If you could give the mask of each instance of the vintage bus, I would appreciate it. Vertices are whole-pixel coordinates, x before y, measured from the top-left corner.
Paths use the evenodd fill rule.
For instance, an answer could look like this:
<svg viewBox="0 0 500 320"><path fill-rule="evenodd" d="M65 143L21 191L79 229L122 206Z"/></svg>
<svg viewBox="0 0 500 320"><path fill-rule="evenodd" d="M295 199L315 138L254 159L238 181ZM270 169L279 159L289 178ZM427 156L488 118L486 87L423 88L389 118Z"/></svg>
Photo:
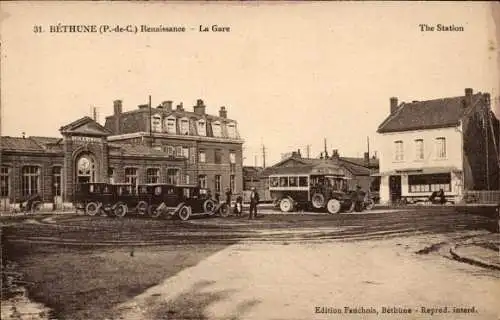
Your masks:
<svg viewBox="0 0 500 320"><path fill-rule="evenodd" d="M269 190L275 204L282 212L289 212L298 208L305 209L310 208L321 209L325 209L332 214L338 213L343 210L348 211L352 211L354 206L354 202L351 194L348 190L347 178L343 175L339 174L311 173L283 173L269 175Z"/></svg>

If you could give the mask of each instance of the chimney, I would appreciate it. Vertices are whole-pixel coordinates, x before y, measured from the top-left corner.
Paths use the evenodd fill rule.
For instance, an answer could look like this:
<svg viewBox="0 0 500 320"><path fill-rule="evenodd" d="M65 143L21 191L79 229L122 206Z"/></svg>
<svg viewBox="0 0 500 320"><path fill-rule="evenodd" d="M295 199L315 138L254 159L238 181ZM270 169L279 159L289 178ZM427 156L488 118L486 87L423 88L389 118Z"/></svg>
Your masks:
<svg viewBox="0 0 500 320"><path fill-rule="evenodd" d="M297 151L297 155L300 159L301 157L301 151L299 148Z"/></svg>
<svg viewBox="0 0 500 320"><path fill-rule="evenodd" d="M171 112L172 110L172 104L173 102L169 100L165 101L164 101L160 104L159 108L161 108L167 111L167 112Z"/></svg>
<svg viewBox="0 0 500 320"><path fill-rule="evenodd" d="M196 105L194 107L194 111L196 114L203 115L205 114L205 107L204 103L202 99L198 99Z"/></svg>
<svg viewBox="0 0 500 320"><path fill-rule="evenodd" d="M370 163L369 153L368 152L364 152L364 161L366 165L369 165Z"/></svg>
<svg viewBox="0 0 500 320"><path fill-rule="evenodd" d="M471 88L466 88L465 91L465 107L471 107L472 105L472 101L473 89Z"/></svg>
<svg viewBox="0 0 500 320"><path fill-rule="evenodd" d="M227 118L227 111L225 107L226 106L222 106L221 108L220 106L219 115L222 118Z"/></svg>
<svg viewBox="0 0 500 320"><path fill-rule="evenodd" d="M391 114L395 113L396 109L397 111L398 105L398 98L396 97L391 97L390 100L390 112Z"/></svg>
<svg viewBox="0 0 500 320"><path fill-rule="evenodd" d="M122 100L116 100L113 102L114 108L114 115L118 115L122 113Z"/></svg>
<svg viewBox="0 0 500 320"><path fill-rule="evenodd" d="M183 104L181 101L180 104L177 105L176 110L177 111L182 112L184 111Z"/></svg>
<svg viewBox="0 0 500 320"><path fill-rule="evenodd" d="M332 152L332 159L338 159L339 157L338 149L333 149Z"/></svg>

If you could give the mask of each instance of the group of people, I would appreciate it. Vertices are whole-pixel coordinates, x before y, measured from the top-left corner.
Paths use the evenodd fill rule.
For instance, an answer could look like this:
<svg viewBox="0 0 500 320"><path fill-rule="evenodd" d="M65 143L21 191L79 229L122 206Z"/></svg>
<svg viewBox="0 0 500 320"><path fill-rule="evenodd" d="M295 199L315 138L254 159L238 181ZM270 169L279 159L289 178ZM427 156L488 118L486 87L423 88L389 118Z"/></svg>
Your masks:
<svg viewBox="0 0 500 320"><path fill-rule="evenodd" d="M250 195L250 204L249 215L248 219L257 219L257 207L260 200L259 194L253 186ZM239 194L234 204L233 211L236 216L241 216L243 212L243 197ZM227 188L225 194L225 202L231 209L231 203L232 193L231 189ZM220 202L220 194L216 193L214 197L217 202Z"/></svg>

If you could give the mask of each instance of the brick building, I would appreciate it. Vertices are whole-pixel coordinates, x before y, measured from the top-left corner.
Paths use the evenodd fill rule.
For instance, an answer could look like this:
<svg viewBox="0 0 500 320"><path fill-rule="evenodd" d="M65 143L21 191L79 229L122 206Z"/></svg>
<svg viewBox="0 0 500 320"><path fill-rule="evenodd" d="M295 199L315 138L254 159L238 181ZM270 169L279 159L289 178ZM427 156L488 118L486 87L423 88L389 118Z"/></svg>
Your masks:
<svg viewBox="0 0 500 320"><path fill-rule="evenodd" d="M107 117L104 127L88 117L84 117L60 128L61 138L41 137L1 137L0 208L5 210L14 206L30 194L39 193L47 207L72 201L76 185L82 182L125 182L136 184L161 182L166 183L177 183L198 184L215 192L224 193L225 188L231 188L234 193L241 192L243 187L242 170L242 143L237 128L237 122L227 118L227 109L221 106L218 116L206 114L206 107L202 100L198 100L192 112L186 111L180 103L174 111L170 100L152 108L144 104L134 110L123 112L121 100L114 101L113 115Z"/></svg>

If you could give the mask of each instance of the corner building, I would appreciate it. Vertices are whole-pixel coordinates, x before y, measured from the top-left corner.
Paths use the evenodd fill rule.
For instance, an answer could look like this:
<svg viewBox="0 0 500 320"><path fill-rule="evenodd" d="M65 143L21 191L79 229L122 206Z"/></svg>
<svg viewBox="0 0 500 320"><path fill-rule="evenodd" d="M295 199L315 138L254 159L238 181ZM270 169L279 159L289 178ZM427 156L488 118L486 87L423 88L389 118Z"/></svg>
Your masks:
<svg viewBox="0 0 500 320"><path fill-rule="evenodd" d="M109 182L114 183L125 182L134 184L151 183L198 184L215 192L224 193L225 188L231 188L233 193L240 193L243 187L242 170L242 141L239 134L236 121L227 118L227 111L225 107L221 107L217 116L207 114L203 100L198 100L192 111L186 111L181 103L174 109L171 101L166 101L156 107L141 105L134 110L123 112L121 100L115 100L113 107L113 115L106 117L104 127L89 117L84 117L60 128L61 137L14 137L2 136L0 154L1 169L0 174L0 210L8 210L19 206L19 202L34 193L40 194L46 208L56 208L64 203L72 202L77 184L84 182Z"/></svg>

